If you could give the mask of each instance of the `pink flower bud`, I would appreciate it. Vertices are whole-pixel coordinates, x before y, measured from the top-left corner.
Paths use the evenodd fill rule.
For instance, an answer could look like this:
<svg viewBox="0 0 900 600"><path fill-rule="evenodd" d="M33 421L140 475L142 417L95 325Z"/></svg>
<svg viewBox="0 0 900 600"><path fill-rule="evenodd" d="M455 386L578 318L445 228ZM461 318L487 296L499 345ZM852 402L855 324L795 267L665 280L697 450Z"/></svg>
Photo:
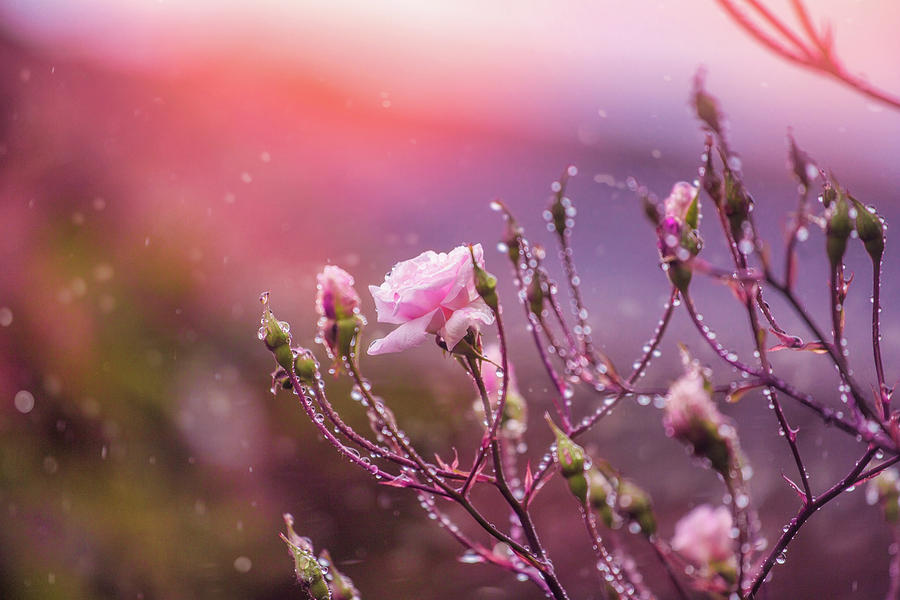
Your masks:
<svg viewBox="0 0 900 600"><path fill-rule="evenodd" d="M368 286L375 301L378 322L400 325L384 338L373 341L368 350L369 355L397 352L420 345L431 334L440 336L451 351L467 333L470 327L477 330L480 324L488 325L494 322L494 315L476 289L472 256L480 267L484 265L482 245L476 243L470 252L469 246L460 246L448 253L438 253L427 251L412 259L396 264L381 286Z"/></svg>
<svg viewBox="0 0 900 600"><path fill-rule="evenodd" d="M317 286L316 309L319 315L332 320L347 318L353 316L359 308L360 299L354 288L354 278L348 273L339 267L332 265L327 265L317 277Z"/></svg>
<svg viewBox="0 0 900 600"><path fill-rule="evenodd" d="M722 423L722 416L717 409L706 386L706 382L698 368L691 368L688 372L672 384L667 395L663 423L669 435L678 438L689 437L696 423L708 423L715 427Z"/></svg>
<svg viewBox="0 0 900 600"><path fill-rule="evenodd" d="M682 181L674 185L670 194L664 201L665 216L674 218L683 223L688 210L697 193L697 188L686 182Z"/></svg>
<svg viewBox="0 0 900 600"><path fill-rule="evenodd" d="M707 570L713 564L713 571L735 564L734 540L731 536L733 521L730 511L724 505L714 508L706 503L695 508L676 523L674 536L671 543L672 548L684 558L702 569Z"/></svg>

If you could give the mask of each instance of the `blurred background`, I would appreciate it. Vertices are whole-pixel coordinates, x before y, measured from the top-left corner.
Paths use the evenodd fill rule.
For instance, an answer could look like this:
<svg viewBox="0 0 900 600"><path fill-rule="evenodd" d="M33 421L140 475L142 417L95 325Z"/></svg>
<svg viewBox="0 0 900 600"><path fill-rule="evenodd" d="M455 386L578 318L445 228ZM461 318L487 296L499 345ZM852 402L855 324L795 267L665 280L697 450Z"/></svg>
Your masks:
<svg viewBox="0 0 900 600"><path fill-rule="evenodd" d="M458 563L459 547L424 516L409 492L377 485L321 442L289 394L270 395L271 356L257 339L260 291L270 290L275 313L292 323L295 342L313 345L315 273L329 261L353 272L361 293L400 260L467 242L484 242L488 268L500 277L522 390L531 405L530 451L536 463L551 437L540 417L549 406L546 377L537 366L503 255L494 250L502 224L487 202L502 196L535 240L552 247L541 218L552 182L569 163L580 169L569 190L579 212L574 241L597 343L626 371L657 324L669 287L657 264L654 234L622 181L633 175L663 197L675 181L695 178L703 138L687 104L693 74L705 65L709 90L721 99L764 230L779 261L788 213L795 207L795 185L785 165L786 132L860 198L900 224L900 113L767 54L726 18L714 2L362 2L30 0L5 0L0 10L0 597L13 599L300 598L279 532L284 511L355 580L366 598L539 598L537 591L492 568ZM886 590L890 533L860 493L846 494L812 519L775 572L769 598L878 597ZM362 367L424 453L459 451L465 463L478 439L471 385L453 363L425 346L421 351L366 359ZM657 408L625 404L587 439L592 454L607 458L647 488L654 497L664 537L691 506L722 499L718 482L665 437ZM882 87L900 93L900 5L888 0L820 1L813 8L817 21L834 24L840 57ZM723 409L737 419L746 452L755 470L750 489L769 541L775 538L798 504L779 474L795 472L773 416L757 393ZM536 503L538 522L573 598L599 598L591 553L563 484L554 479ZM844 474L861 449L793 404L786 405L819 491ZM857 275L848 304L852 363L862 381L873 381L869 345L869 266L856 245L847 260ZM889 236L885 271L883 345L889 382L900 379L900 252ZM749 336L727 289L697 280L701 308L722 340L749 357ZM645 383L664 387L680 373L675 343L685 341L725 382L737 376L712 358L680 312ZM773 355L779 372L832 405L838 403L833 371L823 356L783 353ZM821 234L814 232L801 249L800 294L824 324L826 291ZM365 417L339 378L328 389L349 422L364 427ZM706 259L726 265L725 248L708 218ZM663 599L671 595L645 548L633 546ZM368 340L385 332L364 292ZM772 306L798 335L809 336L775 298ZM575 404L587 414L599 400L579 393ZM771 7L790 18L785 0Z"/></svg>

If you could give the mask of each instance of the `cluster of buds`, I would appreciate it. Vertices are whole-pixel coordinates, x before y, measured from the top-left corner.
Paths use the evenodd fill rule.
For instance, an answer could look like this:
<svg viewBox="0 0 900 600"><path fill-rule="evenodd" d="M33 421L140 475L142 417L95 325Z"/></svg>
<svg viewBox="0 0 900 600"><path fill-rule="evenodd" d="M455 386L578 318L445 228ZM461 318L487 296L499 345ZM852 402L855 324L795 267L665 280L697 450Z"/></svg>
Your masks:
<svg viewBox="0 0 900 600"><path fill-rule="evenodd" d="M657 524L649 494L634 482L621 476L606 464L594 464L586 455L584 449L570 438L547 417L548 423L556 436L555 449L555 458L571 492L582 505L595 511L607 527L617 527L624 522L631 524L630 531L649 537L656 533Z"/></svg>
<svg viewBox="0 0 900 600"><path fill-rule="evenodd" d="M689 445L694 456L709 460L711 467L726 479L731 477L738 453L738 444L735 430L717 408L712 399L712 386L700 365L685 352L683 352L686 372L670 386L666 399L665 411L663 422L667 435Z"/></svg>
<svg viewBox="0 0 900 600"><path fill-rule="evenodd" d="M671 542L672 549L697 569L697 583L706 589L720 587L715 584L720 577L727 586L720 586L726 589L737 580L737 558L734 551L734 540L732 536L734 525L731 512L724 506L714 508L706 503L695 508L677 522L674 536Z"/></svg>
<svg viewBox="0 0 900 600"><path fill-rule="evenodd" d="M285 514L284 518L286 523L287 535L281 533L281 538L287 545L294 562L297 579L309 600L360 600L360 596L351 579L337 569L327 550L322 550L316 558L311 541L307 538L299 536L293 529L293 517L289 514Z"/></svg>
<svg viewBox="0 0 900 600"><path fill-rule="evenodd" d="M647 213L652 217L656 215L658 246L661 260L671 282L682 291L686 290L690 282L692 273L690 262L700 251L703 244L698 232L700 215L699 208L699 190L687 182L679 182L674 185L670 194L663 203L664 213L661 217L659 211L651 206Z"/></svg>
<svg viewBox="0 0 900 600"><path fill-rule="evenodd" d="M320 316L318 324L320 337L325 344L332 359L346 361L354 356L356 343L361 327L366 323L359 313L360 298L354 288L354 278L340 267L328 264L317 277L317 295L315 304L317 312Z"/></svg>
<svg viewBox="0 0 900 600"><path fill-rule="evenodd" d="M850 195L831 178L822 196L825 212L826 250L833 270L840 265L846 251L848 241L854 228L873 262L880 263L883 255L885 245L884 226L879 216Z"/></svg>

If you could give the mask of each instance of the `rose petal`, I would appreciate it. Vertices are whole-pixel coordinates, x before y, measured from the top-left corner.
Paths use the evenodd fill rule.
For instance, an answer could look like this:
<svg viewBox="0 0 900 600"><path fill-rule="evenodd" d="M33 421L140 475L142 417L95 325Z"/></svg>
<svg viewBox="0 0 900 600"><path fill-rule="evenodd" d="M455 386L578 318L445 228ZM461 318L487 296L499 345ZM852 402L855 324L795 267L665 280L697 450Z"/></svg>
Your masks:
<svg viewBox="0 0 900 600"><path fill-rule="evenodd" d="M367 351L368 355L375 355L402 351L419 345L427 340L429 327L432 321L439 312L439 309L415 319L404 323L383 338L375 340L371 343Z"/></svg>
<svg viewBox="0 0 900 600"><path fill-rule="evenodd" d="M444 340L448 348L452 350L457 343L466 335L467 331L470 326L478 326L478 321L487 325L493 324L494 316L490 308L480 298L468 306L454 311L439 332L441 336Z"/></svg>

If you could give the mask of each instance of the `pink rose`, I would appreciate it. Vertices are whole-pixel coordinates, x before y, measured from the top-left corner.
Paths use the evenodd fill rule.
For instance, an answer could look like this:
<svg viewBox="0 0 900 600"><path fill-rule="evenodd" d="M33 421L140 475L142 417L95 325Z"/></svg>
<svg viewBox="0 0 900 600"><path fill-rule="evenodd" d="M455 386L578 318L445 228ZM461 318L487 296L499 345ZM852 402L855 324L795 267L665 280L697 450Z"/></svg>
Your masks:
<svg viewBox="0 0 900 600"><path fill-rule="evenodd" d="M346 318L353 316L359 307L360 299L354 288L354 278L341 268L333 265L327 265L317 277L317 286L316 309L319 315L330 320Z"/></svg>
<svg viewBox="0 0 900 600"><path fill-rule="evenodd" d="M724 505L714 508L707 504L695 508L677 522L671 545L673 549L686 559L701 567L706 567L712 563L730 564L734 560L734 540L731 536L733 521L730 511Z"/></svg>
<svg viewBox="0 0 900 600"><path fill-rule="evenodd" d="M493 313L476 291L472 259L468 246L460 246L448 253L438 253L427 251L412 259L396 264L381 286L368 286L376 305L378 322L401 325L384 338L373 341L367 350L370 355L398 352L422 344L431 333L440 336L451 350L466 334L469 327L478 328L480 323L488 325L494 321ZM472 248L479 267L484 265L482 246L478 244Z"/></svg>
<svg viewBox="0 0 900 600"><path fill-rule="evenodd" d="M670 194L664 201L665 217L676 218L679 222L683 222L686 214L693 200L697 193L697 188L686 182L682 181L674 185Z"/></svg>

